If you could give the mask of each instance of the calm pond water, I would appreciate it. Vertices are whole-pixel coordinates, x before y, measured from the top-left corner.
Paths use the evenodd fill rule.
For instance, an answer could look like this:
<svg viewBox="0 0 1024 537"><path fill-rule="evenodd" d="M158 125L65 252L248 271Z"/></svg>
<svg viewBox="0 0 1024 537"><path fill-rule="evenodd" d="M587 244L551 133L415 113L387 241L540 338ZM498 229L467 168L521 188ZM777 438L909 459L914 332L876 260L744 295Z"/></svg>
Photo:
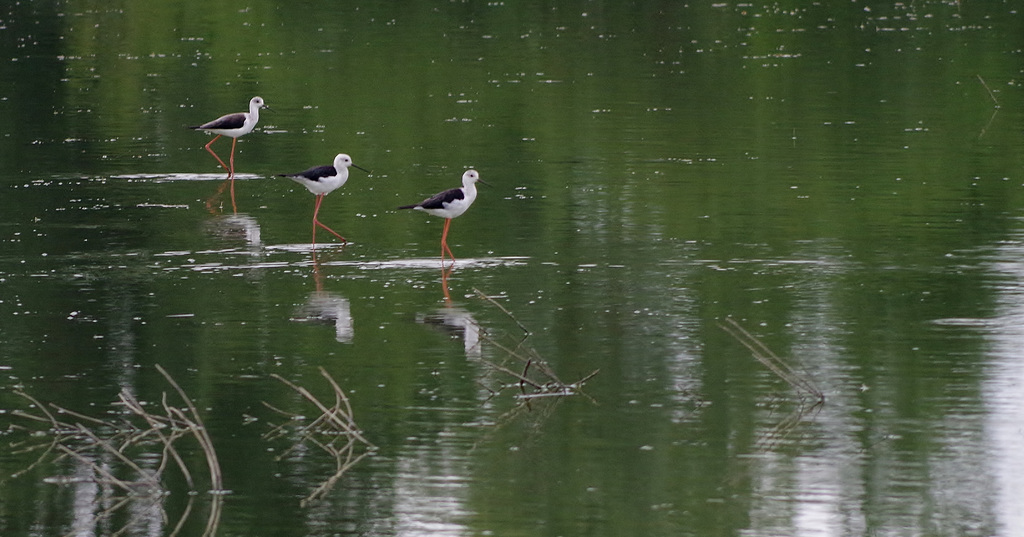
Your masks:
<svg viewBox="0 0 1024 537"><path fill-rule="evenodd" d="M2 536L634 535L811 536L851 535L1012 536L1024 534L1024 187L1024 7L1018 2L420 2L88 2L70 0L8 3L0 11L0 524ZM237 146L234 204L223 172L203 147L210 137L185 128L243 108L257 94L271 107ZM441 219L395 208L453 186L470 166L487 182L473 208L453 222L448 242L459 262L449 271L439 263ZM319 219L349 239L347 246L321 231L315 251L309 245L314 196L280 175L330 163L340 151L365 168L324 201Z"/></svg>

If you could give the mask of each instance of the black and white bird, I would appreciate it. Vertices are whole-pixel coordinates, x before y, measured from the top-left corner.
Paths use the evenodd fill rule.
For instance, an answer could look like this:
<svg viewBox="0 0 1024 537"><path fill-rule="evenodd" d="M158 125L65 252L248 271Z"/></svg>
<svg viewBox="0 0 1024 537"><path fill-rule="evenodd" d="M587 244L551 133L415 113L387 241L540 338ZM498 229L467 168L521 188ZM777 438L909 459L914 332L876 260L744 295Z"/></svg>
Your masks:
<svg viewBox="0 0 1024 537"><path fill-rule="evenodd" d="M369 174L368 170L354 164L350 156L342 153L335 157L333 165L317 166L296 174L282 174L278 176L289 178L303 185L316 196L316 200L313 215L313 230L312 243L315 248L317 226L321 227L340 239L343 243L348 242L345 238L318 220L318 215L324 196L344 185L349 177L349 167L355 167Z"/></svg>
<svg viewBox="0 0 1024 537"><path fill-rule="evenodd" d="M242 112L225 115L219 118L204 124L188 127L192 129L204 131L216 135L204 148L215 157L220 164L229 174L229 179L233 179L235 174L234 161L235 146L238 138L251 132L259 120L259 112L261 108L269 108L261 97L257 96L251 99L249 105L249 112ZM232 148L229 161L230 167L210 148L221 136L233 137Z"/></svg>
<svg viewBox="0 0 1024 537"><path fill-rule="evenodd" d="M450 189L437 194L419 203L399 207L399 209L416 209L438 217L446 218L441 240L441 259L443 265L445 252L449 255L454 267L455 259L446 241L452 219L462 215L473 203L477 196L476 182L487 183L481 180L478 171L471 169L465 172L462 177L463 187Z"/></svg>

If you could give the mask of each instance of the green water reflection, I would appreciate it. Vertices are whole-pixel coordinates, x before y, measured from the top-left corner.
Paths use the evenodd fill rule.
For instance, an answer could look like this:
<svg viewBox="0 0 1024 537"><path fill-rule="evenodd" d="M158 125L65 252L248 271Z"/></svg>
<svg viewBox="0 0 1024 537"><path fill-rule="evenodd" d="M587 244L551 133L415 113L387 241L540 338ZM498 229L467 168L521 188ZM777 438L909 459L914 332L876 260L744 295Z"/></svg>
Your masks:
<svg viewBox="0 0 1024 537"><path fill-rule="evenodd" d="M0 535L117 535L185 535L1017 535L1024 531L1020 345L1024 183L1024 13L1013 2L802 3L348 3L20 2L0 8L0 441ZM214 442L228 494L211 494L204 453L192 442L178 448L196 483L169 469L161 485L168 495L116 505L117 488L97 485L94 466L45 448L53 432L15 412L35 411L26 396L112 423L128 417L117 396L126 391L156 410L171 389L156 367L163 366L194 402ZM332 399L320 366L344 389L363 435L377 448L349 469L320 501L302 502L337 470L336 461L300 436L264 437L285 411L313 417L308 402L272 374ZM273 108L238 145L237 214L221 192L224 176L191 125L243 107L256 94ZM308 248L311 197L302 187L275 175L329 162L340 151L367 168L326 200L319 218L352 242ZM489 183L471 210L453 222L449 242L460 265L445 275L438 259L441 220L394 210L458 182L468 166ZM824 391L825 404L811 408L721 325L734 320ZM141 468L159 467L159 448L138 455ZM571 396L523 397L560 383ZM97 461L120 468L108 452Z"/></svg>

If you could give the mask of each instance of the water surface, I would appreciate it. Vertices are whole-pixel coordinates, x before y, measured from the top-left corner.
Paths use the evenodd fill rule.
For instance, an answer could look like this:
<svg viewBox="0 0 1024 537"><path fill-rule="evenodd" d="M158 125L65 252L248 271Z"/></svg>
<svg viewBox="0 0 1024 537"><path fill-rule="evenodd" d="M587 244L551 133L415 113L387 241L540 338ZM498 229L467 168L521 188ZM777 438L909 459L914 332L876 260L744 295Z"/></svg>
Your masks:
<svg viewBox="0 0 1024 537"><path fill-rule="evenodd" d="M1020 340L1024 172L1024 14L1007 2L820 3L463 3L395 5L257 1L247 4L23 2L0 10L0 411L0 532L4 535L730 535L1017 535L1024 532ZM132 415L117 397L129 393L156 415L172 407L192 414L157 365L180 385L209 435L223 476L217 488L199 443L187 435L175 445L192 483L172 464L148 495L116 485L139 474L110 451L69 440L79 459L48 445L66 431L24 417L43 403L61 424L81 423L108 442ZM235 203L202 134L184 128L243 108L257 94L273 108L238 145ZM292 383L332 406L335 392L320 368L345 392L361 436L348 469L298 429L321 413ZM449 242L459 262L447 271L439 261L442 220L394 208L455 185L470 166L488 182L471 210L453 222ZM351 241L343 247L325 232L309 245L313 197L299 185L275 176L330 162L340 151L365 168L325 201L319 218ZM152 440L124 451L141 472L158 470L166 452ZM823 404L754 357L778 356L824 397Z"/></svg>

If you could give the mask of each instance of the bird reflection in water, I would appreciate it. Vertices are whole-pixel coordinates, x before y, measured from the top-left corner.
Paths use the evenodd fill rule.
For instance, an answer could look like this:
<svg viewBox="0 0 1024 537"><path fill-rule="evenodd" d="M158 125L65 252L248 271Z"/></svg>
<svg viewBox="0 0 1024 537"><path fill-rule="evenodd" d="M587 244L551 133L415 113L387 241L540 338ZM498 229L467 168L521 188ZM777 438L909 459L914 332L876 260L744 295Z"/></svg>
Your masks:
<svg viewBox="0 0 1024 537"><path fill-rule="evenodd" d="M441 275L441 284L444 297L446 304L451 304L450 288L448 282L448 278L453 268L446 269L442 264Z"/></svg>
<svg viewBox="0 0 1024 537"><path fill-rule="evenodd" d="M352 343L354 336L354 327L349 300L338 294L324 290L324 277L318 260L314 251L312 259L313 265L313 273L316 289L296 311L291 320L298 322L309 322L325 324L333 324L335 329L335 339L342 343Z"/></svg>
<svg viewBox="0 0 1024 537"><path fill-rule="evenodd" d="M261 97L257 96L250 100L248 112L241 112L224 115L212 121L199 125L189 127L190 129L202 131L216 135L210 142L205 145L205 150L211 154L228 173L227 179L214 196L207 200L207 209L211 210L226 187L230 185L230 190L233 212L237 212L237 206L235 202L234 180L235 176L235 150L238 138L251 132L259 120L259 111L264 108L269 110L269 108ZM222 136L232 137L232 146L229 160L230 166L223 161L211 147Z"/></svg>
<svg viewBox="0 0 1024 537"><path fill-rule="evenodd" d="M464 350L466 357L478 359L482 358L481 341L481 331L480 326L471 313L463 308L452 303L447 279L451 271L442 269L442 287L445 298L445 305L432 313L417 315L417 322L427 325L434 326L442 330L449 332L462 339L464 343Z"/></svg>
<svg viewBox="0 0 1024 537"><path fill-rule="evenodd" d="M233 242L242 241L252 250L259 251L262 246L260 225L256 218L244 213L236 213L232 214L215 216L208 221L207 227L211 234L225 241Z"/></svg>
<svg viewBox="0 0 1024 537"><path fill-rule="evenodd" d="M209 197L205 202L205 207L210 214L219 214L223 212L223 202L221 199L225 192L230 186L230 197L233 213L238 214L234 188L234 177L229 177L223 181L214 194Z"/></svg>

